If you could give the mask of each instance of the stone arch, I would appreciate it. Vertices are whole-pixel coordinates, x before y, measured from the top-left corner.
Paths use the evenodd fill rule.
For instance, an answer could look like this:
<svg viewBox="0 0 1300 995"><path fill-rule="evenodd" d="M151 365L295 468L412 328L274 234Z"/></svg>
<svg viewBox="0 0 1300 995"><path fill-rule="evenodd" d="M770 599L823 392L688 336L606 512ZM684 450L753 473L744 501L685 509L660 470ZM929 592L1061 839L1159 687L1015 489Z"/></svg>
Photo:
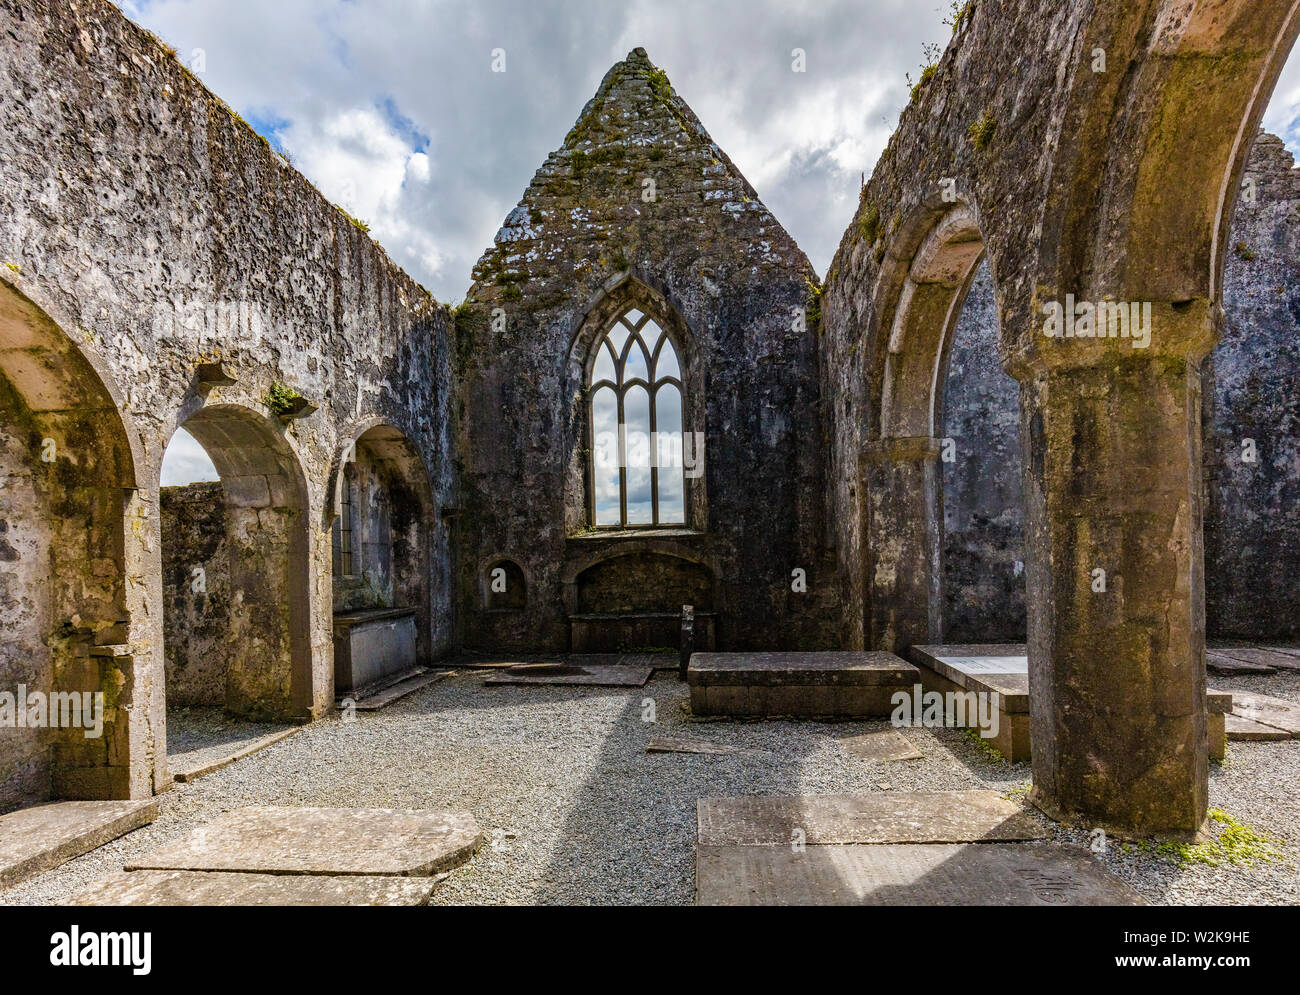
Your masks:
<svg viewBox="0 0 1300 995"><path fill-rule="evenodd" d="M311 718L317 705L312 630L312 570L309 490L299 461L280 424L262 411L237 403L204 404L183 420L182 425L206 451L220 477L225 531L219 562L200 566L206 571L222 571L227 585L228 613L222 620L226 669L223 676L225 709L235 715L261 720L293 720Z"/></svg>
<svg viewBox="0 0 1300 995"><path fill-rule="evenodd" d="M479 581L479 607L485 611L508 611L515 612L525 610L528 602L529 578L527 569L517 559L495 554L485 558L480 564L477 574ZM494 580L504 580L505 590L494 590ZM505 572L502 577L494 577L494 573L498 568Z"/></svg>
<svg viewBox="0 0 1300 995"><path fill-rule="evenodd" d="M61 729L46 716L46 728L6 729L0 759L0 809L52 798L121 798L145 796L166 785L165 736L150 647L157 644L148 604L155 564L146 526L147 506L136 485L141 448L102 365L87 348L77 345L45 308L8 279L0 281L0 550L0 616L6 635L0 650L0 691L18 698L20 692L79 696L83 714L63 715ZM86 735L98 712L102 726L99 736Z"/></svg>
<svg viewBox="0 0 1300 995"><path fill-rule="evenodd" d="M570 400L566 416L565 526L568 533L590 526L592 484L588 454L592 447L586 389L596 356L596 345L612 323L630 308L637 308L655 319L675 348L680 363L684 396L682 413L683 433L703 432L705 423L705 391L706 373L697 338L667 293L655 286L651 277L630 271L611 279L582 312L570 337L564 372L563 396ZM685 475L685 516L687 528L705 531L708 518L705 476Z"/></svg>
<svg viewBox="0 0 1300 995"><path fill-rule="evenodd" d="M941 643L943 634L942 501L943 390L952 335L977 268L986 255L977 209L965 199L950 203L929 201L904 221L887 253L876 292L879 321L869 376L868 430L866 459L868 552L866 560L867 630L871 644L883 649L901 649L913 643Z"/></svg>

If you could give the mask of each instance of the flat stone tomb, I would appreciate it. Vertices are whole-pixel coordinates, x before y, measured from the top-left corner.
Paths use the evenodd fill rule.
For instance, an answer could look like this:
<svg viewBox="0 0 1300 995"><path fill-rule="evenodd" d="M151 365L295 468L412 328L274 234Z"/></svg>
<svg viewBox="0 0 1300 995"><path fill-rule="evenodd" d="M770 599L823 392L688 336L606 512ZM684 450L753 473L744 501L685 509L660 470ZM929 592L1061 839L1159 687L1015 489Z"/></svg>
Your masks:
<svg viewBox="0 0 1300 995"><path fill-rule="evenodd" d="M73 904L83 906L417 906L426 905L440 878L367 875L258 874L178 870L140 870L115 873L92 884Z"/></svg>
<svg viewBox="0 0 1300 995"><path fill-rule="evenodd" d="M494 672L483 682L488 685L567 685L617 687L643 687L653 674L654 667L626 664L580 664L567 662L522 664Z"/></svg>
<svg viewBox="0 0 1300 995"><path fill-rule="evenodd" d="M920 682L927 691L936 691L942 694L972 692L997 695L998 719L997 733L987 740L1004 757L1013 762L1028 761L1030 754L1030 734L1027 648L1022 644L958 644L910 647L910 656L919 666Z"/></svg>
<svg viewBox="0 0 1300 995"><path fill-rule="evenodd" d="M1136 891L1101 867L1084 849L1043 843L843 846L810 845L797 852L787 843L782 846L700 846L697 852L697 905L887 906L918 905L998 906L1145 905Z"/></svg>
<svg viewBox="0 0 1300 995"><path fill-rule="evenodd" d="M839 718L889 717L895 691L909 691L920 680L917 668L891 653L855 651L819 652L749 653L693 653L687 671L692 714L743 717L816 717Z"/></svg>
<svg viewBox="0 0 1300 995"><path fill-rule="evenodd" d="M153 821L159 814L156 799L131 801L62 801L17 810L0 817L0 887L9 887L37 874L58 866Z"/></svg>
<svg viewBox="0 0 1300 995"><path fill-rule="evenodd" d="M975 790L948 792L874 792L863 795L707 798L697 802L698 840L700 846L761 845L789 846L797 829L806 844L958 843L964 842L1034 840L1046 835L1038 824L1013 803L992 791Z"/></svg>
<svg viewBox="0 0 1300 995"><path fill-rule="evenodd" d="M191 833L187 838L165 846L127 865L125 870L160 870L222 871L267 874L428 876L465 863L481 845L481 832L469 813L380 809L257 807L240 808Z"/></svg>

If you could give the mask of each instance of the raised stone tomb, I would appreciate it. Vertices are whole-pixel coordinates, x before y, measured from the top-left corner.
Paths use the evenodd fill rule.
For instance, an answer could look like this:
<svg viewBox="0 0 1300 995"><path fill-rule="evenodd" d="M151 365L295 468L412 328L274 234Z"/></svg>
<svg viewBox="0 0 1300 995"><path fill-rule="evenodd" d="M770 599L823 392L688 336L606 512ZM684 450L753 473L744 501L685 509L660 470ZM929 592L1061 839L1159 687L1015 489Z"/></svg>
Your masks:
<svg viewBox="0 0 1300 995"><path fill-rule="evenodd" d="M701 716L835 718L887 717L892 711L891 699L896 691L910 691L919 680L918 669L890 652L829 651L819 652L749 653L693 653L687 672L693 714Z"/></svg>
<svg viewBox="0 0 1300 995"><path fill-rule="evenodd" d="M921 682L925 689L943 694L962 693L997 694L998 712L998 732L987 741L1012 763L1030 760L1029 682L1027 648L1022 644L955 644L951 645L918 645L910 648L909 655L918 664ZM1210 690L1207 694L1207 719L1210 757L1221 761L1225 755L1225 714L1232 709L1232 695Z"/></svg>

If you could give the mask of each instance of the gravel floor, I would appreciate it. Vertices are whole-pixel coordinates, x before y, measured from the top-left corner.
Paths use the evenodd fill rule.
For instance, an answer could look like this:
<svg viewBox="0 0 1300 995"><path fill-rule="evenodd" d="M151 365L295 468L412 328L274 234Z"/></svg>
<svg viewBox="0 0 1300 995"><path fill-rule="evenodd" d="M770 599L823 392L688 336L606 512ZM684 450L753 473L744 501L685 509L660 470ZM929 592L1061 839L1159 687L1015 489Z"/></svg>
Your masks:
<svg viewBox="0 0 1300 995"><path fill-rule="evenodd" d="M286 724L256 723L231 718L219 707L195 707L169 710L167 717L168 766L172 773L195 770L228 756L268 736L294 727Z"/></svg>
<svg viewBox="0 0 1300 995"><path fill-rule="evenodd" d="M868 762L847 754L836 741L888 723L702 722L685 718L686 689L666 672L641 689L482 686L483 672L462 672L373 714L359 714L353 724L330 718L252 756L162 796L163 812L155 823L0 895L5 904L57 903L68 900L94 879L238 806L257 804L469 809L484 830L486 845L468 866L453 873L434 895L435 903L690 904L694 898L695 801L702 796L992 788L1020 800L1029 783L1029 767L991 760L963 733L951 730L903 730L926 757L897 763ZM1226 764L1211 767L1211 803L1283 844L1283 862L1246 867L1179 866L1167 858L1110 845L1100 859L1152 902L1181 904L1300 903L1296 858L1300 850L1300 740L1281 743L1231 743ZM768 752L728 756L645 754L645 743L655 735L706 739ZM1300 701L1300 674L1214 679L1215 687L1258 690ZM1087 832L1057 829L1055 839L1087 845Z"/></svg>

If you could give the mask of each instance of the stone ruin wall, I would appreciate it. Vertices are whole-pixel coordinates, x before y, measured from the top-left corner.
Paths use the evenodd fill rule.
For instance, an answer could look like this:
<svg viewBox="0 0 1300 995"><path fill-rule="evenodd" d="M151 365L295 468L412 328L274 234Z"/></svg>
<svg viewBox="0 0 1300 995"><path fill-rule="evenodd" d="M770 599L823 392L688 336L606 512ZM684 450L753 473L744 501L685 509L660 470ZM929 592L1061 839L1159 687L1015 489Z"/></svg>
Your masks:
<svg viewBox="0 0 1300 995"><path fill-rule="evenodd" d="M1212 639L1293 639L1300 631L1300 390L1300 174L1280 138L1262 133L1254 145L1247 173L1254 183L1255 199L1239 201L1231 230L1223 293L1226 316L1221 338L1204 367L1205 562L1207 631ZM953 335L944 403L946 437L953 439L956 460L943 466L945 639L952 642L1024 642L1025 592L1018 385L1003 369L997 353L997 307L987 266L980 266ZM1244 439L1255 441L1257 463L1243 460Z"/></svg>
<svg viewBox="0 0 1300 995"><path fill-rule="evenodd" d="M460 422L464 501L458 523L466 646L541 651L567 648L575 577L585 564L613 555L623 557L624 597L644 600L645 557L681 556L706 566L716 579L720 645L731 649L833 646L834 561L827 554L821 507L824 453L813 324L795 330L793 316L807 307L815 274L804 255L640 49L610 71L564 143L543 165L475 271L476 280L457 325L463 394ZM693 535L612 537L586 531L584 464L586 395L581 367L593 336L632 302L646 310L662 305L680 317L690 341L682 362L688 395L686 429L705 432L705 485L688 498ZM502 556L519 564L528 582L528 604L519 613L483 611L481 572ZM808 594L791 593L793 569L806 570ZM655 200L641 199L647 177L656 181ZM490 321L494 308L504 309L504 329Z"/></svg>
<svg viewBox="0 0 1300 995"><path fill-rule="evenodd" d="M225 498L219 481L160 489L164 600L164 633L166 660L166 700L169 708L190 706L223 707L226 703L226 681L230 655L231 589Z"/></svg>
<svg viewBox="0 0 1300 995"><path fill-rule="evenodd" d="M162 600L158 469L173 430L195 412L223 408L245 412L270 447L292 455L305 497L300 520L308 536L304 588L310 627L310 710L320 715L331 705L330 539L334 475L359 423L382 419L402 431L426 461L436 506L452 505L454 462L451 399L454 393L449 314L186 69L169 50L102 0L76 4L0 0L0 132L0 286L15 313L47 316L98 372L117 411L93 415L117 426L132 481L124 517L105 518L104 556L86 554L69 568L137 579L125 588L128 619L118 607L78 621L100 642L127 636L87 682L119 688L99 758L85 760L82 780L55 791L144 795L165 784L161 608ZM26 620L19 627L38 651L19 666L5 654L6 680L44 681L62 652L50 642L66 619L45 617L6 581L11 595L0 610ZM431 632L439 653L454 646L450 537L440 522L430 538ZM60 452L56 470L86 480L93 447L113 445L111 432L93 426ZM308 417L279 425L267 408L268 391L278 380L320 407ZM39 466L29 438L19 439L2 472L18 479ZM204 390L196 383L199 364L219 361L235 382ZM45 748L32 781L48 783L55 766ZM59 531L46 510L42 534L52 540ZM5 573L22 577L23 562L8 561Z"/></svg>

